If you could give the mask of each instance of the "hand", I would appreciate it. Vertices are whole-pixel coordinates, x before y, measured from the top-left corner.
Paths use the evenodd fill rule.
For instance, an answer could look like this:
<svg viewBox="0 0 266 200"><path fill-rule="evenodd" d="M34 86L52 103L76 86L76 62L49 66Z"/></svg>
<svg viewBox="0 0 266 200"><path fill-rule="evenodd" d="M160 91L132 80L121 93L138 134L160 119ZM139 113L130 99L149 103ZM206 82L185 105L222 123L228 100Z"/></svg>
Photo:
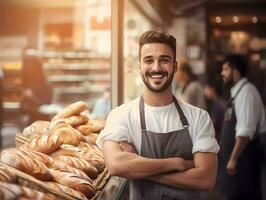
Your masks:
<svg viewBox="0 0 266 200"><path fill-rule="evenodd" d="M126 142L119 142L119 146L122 151L133 153L137 154L137 151L136 151L134 146L130 143Z"/></svg>
<svg viewBox="0 0 266 200"><path fill-rule="evenodd" d="M185 170L186 170L190 169L195 168L194 161L192 160L185 160Z"/></svg>
<svg viewBox="0 0 266 200"><path fill-rule="evenodd" d="M232 175L236 174L237 171L236 170L237 161L235 160L230 159L228 162L226 167L228 174Z"/></svg>
<svg viewBox="0 0 266 200"><path fill-rule="evenodd" d="M194 162L193 160L184 160L183 158L179 157L176 158L178 163L176 164L177 168L177 171L185 171L195 167Z"/></svg>

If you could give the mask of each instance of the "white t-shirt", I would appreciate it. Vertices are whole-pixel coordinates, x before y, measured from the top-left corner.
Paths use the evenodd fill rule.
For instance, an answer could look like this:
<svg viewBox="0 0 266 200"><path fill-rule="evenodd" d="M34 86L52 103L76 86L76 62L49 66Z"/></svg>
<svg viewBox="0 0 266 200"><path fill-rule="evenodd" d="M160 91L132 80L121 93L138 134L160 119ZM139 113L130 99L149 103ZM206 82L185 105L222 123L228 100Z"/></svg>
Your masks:
<svg viewBox="0 0 266 200"><path fill-rule="evenodd" d="M141 135L142 137L139 110L139 103L140 97L130 102L122 105L112 110L107 119L105 127L101 132L96 143L102 150L103 143L105 140L120 141L126 141L133 144L138 152L140 154L141 146ZM189 123L189 131L193 145L192 153L199 152L208 152L219 153L219 147L215 138L215 134L212 122L207 112L199 108L193 106L179 99L177 99ZM154 107L144 104L145 108L145 113L146 127L148 131L160 133L165 133L183 129L178 112L173 101L173 103L160 107Z"/></svg>
<svg viewBox="0 0 266 200"><path fill-rule="evenodd" d="M244 137L248 137L252 139L256 131L258 125L258 129L259 133L263 133L266 132L266 123L265 112L262 100L258 91L253 84L249 83L247 83L242 88L237 96L234 101L234 105L236 116L237 121L235 129L236 133L236 137L240 136ZM247 79L243 78L240 80L232 87L231 92L231 97L235 97L236 94L239 89Z"/></svg>

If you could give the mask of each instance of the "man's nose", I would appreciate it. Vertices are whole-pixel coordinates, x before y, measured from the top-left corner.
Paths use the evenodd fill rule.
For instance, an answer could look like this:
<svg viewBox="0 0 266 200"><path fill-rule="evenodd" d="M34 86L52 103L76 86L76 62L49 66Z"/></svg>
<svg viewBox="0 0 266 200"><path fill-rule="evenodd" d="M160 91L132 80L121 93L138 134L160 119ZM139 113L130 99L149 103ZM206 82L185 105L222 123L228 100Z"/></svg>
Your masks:
<svg viewBox="0 0 266 200"><path fill-rule="evenodd" d="M155 60L153 64L153 70L155 71L159 71L160 69L160 64L159 60Z"/></svg>

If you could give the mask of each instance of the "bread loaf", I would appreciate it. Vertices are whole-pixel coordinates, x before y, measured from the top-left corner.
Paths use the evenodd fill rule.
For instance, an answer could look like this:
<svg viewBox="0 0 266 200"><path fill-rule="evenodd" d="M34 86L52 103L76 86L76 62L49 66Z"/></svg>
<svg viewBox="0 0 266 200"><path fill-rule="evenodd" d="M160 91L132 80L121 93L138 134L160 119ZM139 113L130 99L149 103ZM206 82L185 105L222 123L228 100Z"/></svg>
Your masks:
<svg viewBox="0 0 266 200"><path fill-rule="evenodd" d="M22 134L24 134L22 135L28 138L35 138L35 137L47 134L49 132L49 128L50 122L48 121L43 121L39 120L34 122L29 126L24 129Z"/></svg>
<svg viewBox="0 0 266 200"><path fill-rule="evenodd" d="M105 121L103 120L90 120L86 123L91 126L92 130L94 133L98 133L103 129L105 125Z"/></svg>
<svg viewBox="0 0 266 200"><path fill-rule="evenodd" d="M66 172L72 173L81 178L85 179L89 181L91 181L91 180L84 172L80 170L70 166L60 161L54 159L54 160L49 167L51 169L56 169L61 171Z"/></svg>
<svg viewBox="0 0 266 200"><path fill-rule="evenodd" d="M58 119L67 118L74 115L78 115L82 112L88 108L86 103L82 101L79 101L69 105L56 115L52 118L52 122L53 121Z"/></svg>
<svg viewBox="0 0 266 200"><path fill-rule="evenodd" d="M63 122L58 122L53 128L50 133L54 135L60 136L63 140L64 144L66 144L77 145L81 140L83 136L79 133L80 132L74 129L74 128L67 124Z"/></svg>
<svg viewBox="0 0 266 200"><path fill-rule="evenodd" d="M74 190L67 186L59 184L60 183L51 182L47 182L45 183L52 187L63 193L65 193L75 198L81 199L84 200L89 200L86 197L86 196L79 192Z"/></svg>
<svg viewBox="0 0 266 200"><path fill-rule="evenodd" d="M50 135L40 136L35 138L31 141L26 143L23 145L21 146L35 151L37 151L46 154L48 154L59 148L64 142L64 141L60 136L56 135L48 134Z"/></svg>
<svg viewBox="0 0 266 200"><path fill-rule="evenodd" d="M79 115L77 116L71 116L67 118L64 119L64 122L72 126L73 127L81 125L87 123L89 119L88 118L87 116L83 115Z"/></svg>
<svg viewBox="0 0 266 200"><path fill-rule="evenodd" d="M51 157L54 157L60 155L68 156L77 157L81 157L84 153L81 149L75 146L66 144L64 144L60 146L60 148L50 154Z"/></svg>
<svg viewBox="0 0 266 200"><path fill-rule="evenodd" d="M84 125L80 125L74 128L77 129L81 134L85 135L88 135L93 133L92 126L89 124L82 124Z"/></svg>
<svg viewBox="0 0 266 200"><path fill-rule="evenodd" d="M73 174L65 172L63 172L59 170L50 170L54 180L58 183L69 187L82 193L88 198L92 198L94 196L95 192L94 188L92 187L92 183Z"/></svg>
<svg viewBox="0 0 266 200"><path fill-rule="evenodd" d="M61 155L62 156L57 156L53 158L57 160L58 160L71 166L78 169L83 171L84 172L91 178L96 178L98 175L98 171L95 167L85 160L81 158L73 157L69 156L65 156Z"/></svg>
<svg viewBox="0 0 266 200"><path fill-rule="evenodd" d="M4 182L15 183L16 181L16 177L14 173L10 170L5 167L0 165L0 182Z"/></svg>
<svg viewBox="0 0 266 200"><path fill-rule="evenodd" d="M84 136L85 140L88 144L96 145L96 141L98 136L98 134L91 134Z"/></svg>
<svg viewBox="0 0 266 200"><path fill-rule="evenodd" d="M43 193L39 191L34 190L26 187L8 183L0 182L0 199L7 200L17 199L20 197L37 200L56 200L56 198L52 195L47 193Z"/></svg>
<svg viewBox="0 0 266 200"><path fill-rule="evenodd" d="M48 169L45 164L27 155L24 151L18 149L10 148L12 149L7 149L1 152L1 160L3 163L13 167L17 169L33 176L38 179L43 180L50 180L52 179L51 175L48 170Z"/></svg>
<svg viewBox="0 0 266 200"><path fill-rule="evenodd" d="M43 153L31 150L24 147L20 147L19 149L25 154L26 154L33 159L43 163L49 168L49 167L53 161L53 158Z"/></svg>
<svg viewBox="0 0 266 200"><path fill-rule="evenodd" d="M47 168L57 169L68 172L73 173L82 178L90 180L90 178L82 171L78 169L72 167L62 162L56 160L49 156L42 153L33 151L28 149L26 150L22 148L21 151L22 151L26 154L32 158L41 162L45 164Z"/></svg>

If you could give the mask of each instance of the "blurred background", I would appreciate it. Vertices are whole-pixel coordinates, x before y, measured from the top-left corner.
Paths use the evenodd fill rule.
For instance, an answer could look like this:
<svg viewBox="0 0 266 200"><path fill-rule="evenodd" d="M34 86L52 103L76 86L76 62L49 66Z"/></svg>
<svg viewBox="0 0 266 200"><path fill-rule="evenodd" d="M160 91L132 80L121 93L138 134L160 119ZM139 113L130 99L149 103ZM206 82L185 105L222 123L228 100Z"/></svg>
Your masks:
<svg viewBox="0 0 266 200"><path fill-rule="evenodd" d="M91 118L105 118L111 108L136 98L142 92L142 82L138 69L138 38L145 30L159 30L169 32L177 38L177 62L186 61L191 66L194 73L203 85L210 81L215 82L220 97L226 101L228 93L222 90L220 74L223 58L230 53L238 53L246 55L249 61L248 77L260 91L265 105L266 96L266 0L118 0L7 0L0 0L0 52L1 112L0 116L1 124L2 147L13 146L14 134L22 131L24 127L37 120L48 120L57 112L65 106L78 100L82 100L88 103ZM179 87L174 81L174 87ZM211 103L207 100L207 105Z"/></svg>

